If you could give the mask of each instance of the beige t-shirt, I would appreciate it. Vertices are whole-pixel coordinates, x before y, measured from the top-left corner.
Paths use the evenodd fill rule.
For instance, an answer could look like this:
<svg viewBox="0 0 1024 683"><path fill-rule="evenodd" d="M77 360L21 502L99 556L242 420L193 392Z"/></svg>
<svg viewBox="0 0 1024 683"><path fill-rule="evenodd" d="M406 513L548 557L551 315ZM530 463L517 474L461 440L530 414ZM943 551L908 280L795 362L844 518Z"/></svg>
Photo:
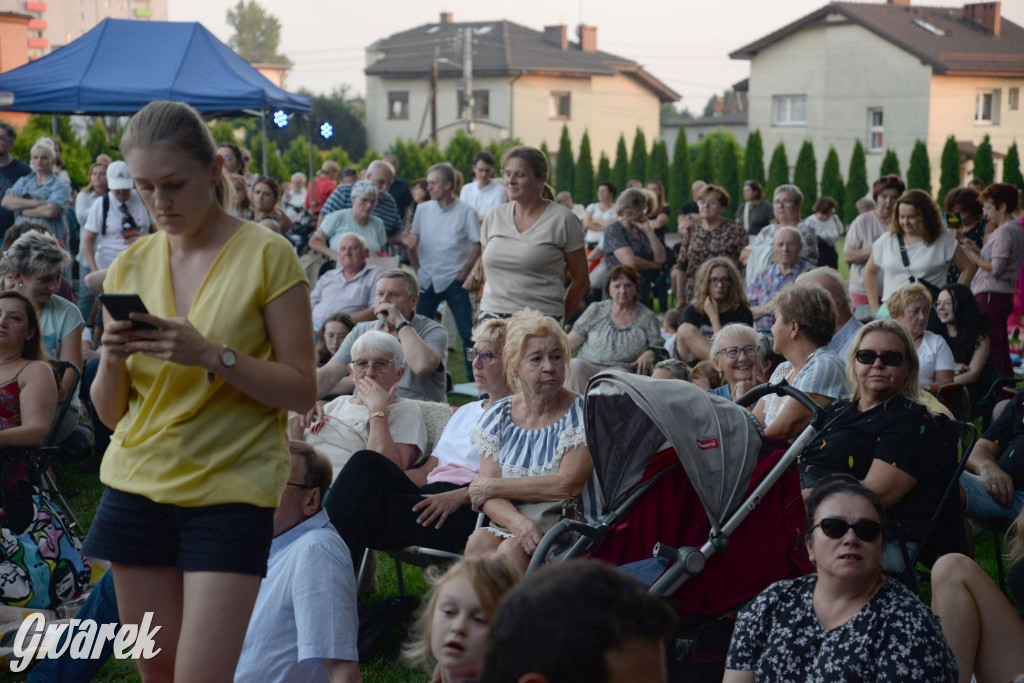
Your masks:
<svg viewBox="0 0 1024 683"><path fill-rule="evenodd" d="M584 249L584 232L579 219L566 207L549 201L542 215L530 229L520 233L515 225L513 215L515 203L510 202L490 210L485 217L480 230L481 242L484 248L483 262L486 283L480 309L484 313L512 314L524 308L533 308L547 315L559 317L564 316L564 274L566 267L565 254Z"/></svg>

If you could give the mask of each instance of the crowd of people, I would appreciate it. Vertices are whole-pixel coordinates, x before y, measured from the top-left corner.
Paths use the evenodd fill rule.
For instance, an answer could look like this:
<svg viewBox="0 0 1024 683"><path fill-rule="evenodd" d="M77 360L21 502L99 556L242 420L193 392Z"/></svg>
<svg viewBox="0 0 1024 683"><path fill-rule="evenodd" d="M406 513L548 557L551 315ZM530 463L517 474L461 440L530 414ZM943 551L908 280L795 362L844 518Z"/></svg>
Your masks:
<svg viewBox="0 0 1024 683"><path fill-rule="evenodd" d="M599 183L596 202L585 207L550 189L547 157L532 146L476 155L468 182L449 162L434 164L423 179L402 181L395 157L377 159L359 172L326 160L312 181L297 172L286 183L250 172L248 150L213 140L204 121L188 106L156 101L133 117L119 144L125 160L97 159L77 197L60 171L58 146L46 137L33 143L30 167L9 157L17 131L0 123L0 167L8 181L0 212L4 237L0 320L0 447L89 442L105 489L82 552L112 565L82 610L102 623L140 623L147 612L161 629L159 655L137 663L144 680L359 680L356 572L368 551L420 545L464 556L436 580L406 654L443 681L598 680L665 680L665 642L674 632L675 616L633 579L592 561L574 561L522 577L548 530L564 517L595 524L605 505L587 441L585 398L590 378L608 370L696 384L728 405L762 382L784 378L825 411L825 427L798 460L807 513L805 546L817 573L771 586L741 611L726 665L726 680L820 679L841 668L862 679L1003 680L1024 670L1024 623L972 560L964 519L1015 521L1013 558L1024 556L1024 469L1019 466L1024 392L1012 399L969 454L960 492L939 505L956 465L958 439L941 399L956 390L980 399L990 369L1013 376L1007 328L1024 261L1021 190L1003 183L951 191L943 208L893 174L879 178L846 226L827 196L805 211L801 187L745 182L739 207L726 189L697 180L678 214L678 240L665 230L672 214L662 182ZM749 407L764 437L792 440L811 423L811 411L793 399L769 395ZM452 412L448 406L450 329L460 336L465 373L480 399ZM900 584L908 549L934 567L931 610ZM96 671L97 662L50 660L30 680L77 680ZM146 306L123 316L96 296L131 294ZM914 535L939 510L941 534ZM51 425L64 400L73 406L66 424ZM558 538L548 558L556 561L569 545ZM68 253L78 224L82 237L77 255ZM306 225L309 240L288 241Z"/></svg>

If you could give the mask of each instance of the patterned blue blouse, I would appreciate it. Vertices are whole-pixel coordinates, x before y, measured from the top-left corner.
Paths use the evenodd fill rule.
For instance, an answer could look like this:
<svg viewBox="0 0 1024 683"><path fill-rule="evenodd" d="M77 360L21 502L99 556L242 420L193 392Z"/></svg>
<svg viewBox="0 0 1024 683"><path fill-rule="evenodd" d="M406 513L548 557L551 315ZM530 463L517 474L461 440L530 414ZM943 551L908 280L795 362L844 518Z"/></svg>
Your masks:
<svg viewBox="0 0 1024 683"><path fill-rule="evenodd" d="M483 458L498 460L503 478L511 478L550 475L558 471L563 454L568 450L586 442L584 423L584 399L580 396L575 399L566 413L557 421L549 426L534 430L523 429L511 420L511 396L495 402L485 412L471 434L471 441ZM596 475L592 474L579 497L581 521L593 523L601 513L600 495L597 486Z"/></svg>

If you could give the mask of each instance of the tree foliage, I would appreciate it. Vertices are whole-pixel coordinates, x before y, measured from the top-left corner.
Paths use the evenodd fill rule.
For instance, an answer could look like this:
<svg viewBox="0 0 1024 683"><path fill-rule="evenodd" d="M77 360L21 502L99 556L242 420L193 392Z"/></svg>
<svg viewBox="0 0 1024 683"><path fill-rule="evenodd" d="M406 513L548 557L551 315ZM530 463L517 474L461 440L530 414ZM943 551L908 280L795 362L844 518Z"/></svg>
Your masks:
<svg viewBox="0 0 1024 683"><path fill-rule="evenodd" d="M612 173L609 160L606 154L602 151L600 156L595 178L594 191L596 196L597 185L603 182L610 181Z"/></svg>
<svg viewBox="0 0 1024 683"><path fill-rule="evenodd" d="M703 180L708 183L714 183L716 176L716 172L714 154L714 145L706 138L697 145L695 145L696 153L696 157L692 166L692 171L694 180Z"/></svg>
<svg viewBox="0 0 1024 683"><path fill-rule="evenodd" d="M898 157L896 153L892 148L888 148L886 151L880 166L879 175L882 176L893 174L902 177Z"/></svg>
<svg viewBox="0 0 1024 683"><path fill-rule="evenodd" d="M790 182L788 160L784 144L780 141L774 150L769 165L767 181L765 187L765 198L772 198L776 187Z"/></svg>
<svg viewBox="0 0 1024 683"><path fill-rule="evenodd" d="M575 181L572 193L575 202L585 205L593 203L596 191L591 146L588 130L584 130L580 145L580 149L575 171Z"/></svg>
<svg viewBox="0 0 1024 683"><path fill-rule="evenodd" d="M1024 187L1024 176L1021 171L1021 162L1017 143L1015 140L1007 152L1004 159L1003 168L1002 182L1011 184L1018 188Z"/></svg>
<svg viewBox="0 0 1024 683"><path fill-rule="evenodd" d="M639 180L642 184L646 180L645 176L648 156L646 146L646 138L642 130L638 127L634 138L629 167L629 180Z"/></svg>
<svg viewBox="0 0 1024 683"><path fill-rule="evenodd" d="M726 215L730 217L735 216L735 212L741 201L740 189L741 183L739 172L738 144L733 141L724 145L721 157L721 163L717 165L716 184L724 188L731 198L730 204L725 210Z"/></svg>
<svg viewBox="0 0 1024 683"><path fill-rule="evenodd" d="M477 138L469 136L461 127L453 135L444 151L445 160L453 165L456 170L462 173L467 182L472 176L473 159L483 149L481 143Z"/></svg>
<svg viewBox="0 0 1024 683"><path fill-rule="evenodd" d="M426 177L426 172L429 167L425 162L420 145L412 139L398 138L388 147L387 152L396 158L400 176L411 181Z"/></svg>
<svg viewBox="0 0 1024 683"><path fill-rule="evenodd" d="M566 124L563 124L556 158L554 187L557 192L566 191L573 192L575 181L574 173L575 166L570 135Z"/></svg>
<svg viewBox="0 0 1024 683"><path fill-rule="evenodd" d="M809 140L805 140L800 148L795 166L793 183L799 187L804 196L803 204L805 211L809 212L818 199L817 182L817 166L813 143Z"/></svg>
<svg viewBox="0 0 1024 683"><path fill-rule="evenodd" d="M257 134L253 140L250 150L252 161L250 165L250 172L259 175L266 175L280 180L285 180L290 176L290 172L281 158L281 154L275 142L271 140L267 146L267 168L263 168L263 139L262 134Z"/></svg>
<svg viewBox="0 0 1024 683"><path fill-rule="evenodd" d="M310 146L305 138L298 137L294 139L282 155L282 160L287 172L283 179L288 179L290 175L300 170L309 177L310 172L309 167L309 158ZM318 170L320 163L318 159L314 155L314 168L312 169L314 173Z"/></svg>
<svg viewBox="0 0 1024 683"><path fill-rule="evenodd" d="M852 217L857 215L856 202L867 194L869 188L867 178L865 153L861 142L857 138L851 157L847 179L847 183L845 191L844 216Z"/></svg>
<svg viewBox="0 0 1024 683"><path fill-rule="evenodd" d="M995 174L993 155L989 134L985 134L982 142L977 148L974 161L973 177L979 179L986 187L994 182Z"/></svg>
<svg viewBox="0 0 1024 683"><path fill-rule="evenodd" d="M616 187L620 192L625 189L628 180L629 164L629 158L624 135L621 133L617 144L611 180Z"/></svg>
<svg viewBox="0 0 1024 683"><path fill-rule="evenodd" d="M548 183L551 184L553 180L552 175L552 169L553 161L546 141L542 141L540 146L540 150L547 160L548 164L549 172Z"/></svg>
<svg viewBox="0 0 1024 683"><path fill-rule="evenodd" d="M89 169L95 158L77 138L70 124L70 117L66 115L57 116L57 136L52 135L51 115L33 114L25 125L18 133L12 155L27 162L30 158L30 148L41 137L55 138L61 145L61 159L75 188L88 184ZM117 152L108 148L101 151L113 155Z"/></svg>
<svg viewBox="0 0 1024 683"><path fill-rule="evenodd" d="M281 27L279 20L254 0L238 0L237 4L227 10L227 22L236 31L228 42L229 46L250 63L291 64L290 60L277 52L279 46Z"/></svg>
<svg viewBox="0 0 1024 683"><path fill-rule="evenodd" d="M856 215L846 215L844 203L845 190L842 177L837 153L834 147L830 146L823 168L820 187L821 196L830 196L837 202L837 212L842 219L849 223Z"/></svg>
<svg viewBox="0 0 1024 683"><path fill-rule="evenodd" d="M668 183L669 179L669 165L667 149L667 143L662 140L656 140L648 157L645 177L648 182L655 180L659 181L664 185Z"/></svg>
<svg viewBox="0 0 1024 683"><path fill-rule="evenodd" d="M685 126L680 125L674 147L673 157L670 170L668 190L668 200L673 211L677 211L682 204L690 198L691 174L691 163L686 134Z"/></svg>
<svg viewBox="0 0 1024 683"><path fill-rule="evenodd" d="M950 191L959 187L961 178L960 159L960 153L955 137L951 135L947 137L943 149L940 164L940 186L938 200L943 201Z"/></svg>
<svg viewBox="0 0 1024 683"><path fill-rule="evenodd" d="M919 189L924 191L930 195L932 190L931 183L931 176L930 163L925 143L919 139L915 143L911 156L906 179L907 189Z"/></svg>
<svg viewBox="0 0 1024 683"><path fill-rule="evenodd" d="M754 180L758 182L763 186L766 180L765 176L764 155L762 138L758 129L749 134L745 151L743 171L744 181L748 180Z"/></svg>

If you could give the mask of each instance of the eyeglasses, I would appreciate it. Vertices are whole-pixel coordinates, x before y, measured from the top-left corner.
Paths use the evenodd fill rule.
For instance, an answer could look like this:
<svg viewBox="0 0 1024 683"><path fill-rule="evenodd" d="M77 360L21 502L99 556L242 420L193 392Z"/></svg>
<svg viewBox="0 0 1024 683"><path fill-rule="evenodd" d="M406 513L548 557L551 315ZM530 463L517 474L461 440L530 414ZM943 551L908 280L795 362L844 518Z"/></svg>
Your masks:
<svg viewBox="0 0 1024 683"><path fill-rule="evenodd" d="M857 350L854 356L857 362L864 365L873 365L876 359L881 359L884 366L895 367L901 365L905 359L904 354L896 351L884 351L880 353L870 350Z"/></svg>
<svg viewBox="0 0 1024 683"><path fill-rule="evenodd" d="M696 201L699 206L705 206L712 207L719 206L721 203L717 200L711 199L712 200L701 199Z"/></svg>
<svg viewBox="0 0 1024 683"><path fill-rule="evenodd" d="M729 277L725 277L719 278L712 277L708 280L712 286L720 285L725 286L730 286L733 280Z"/></svg>
<svg viewBox="0 0 1024 683"><path fill-rule="evenodd" d="M294 486L303 489L309 489L316 488L316 485L309 484L297 482L287 482L286 485L289 486Z"/></svg>
<svg viewBox="0 0 1024 683"><path fill-rule="evenodd" d="M501 175L505 180L509 180L513 179L520 181L527 177L529 175L525 172L519 171L520 172L502 171Z"/></svg>
<svg viewBox="0 0 1024 683"><path fill-rule="evenodd" d="M795 201L791 199L777 199L773 201L773 206L790 206L795 204Z"/></svg>
<svg viewBox="0 0 1024 683"><path fill-rule="evenodd" d="M950 301L936 301L934 304L934 308L937 310L951 308L953 307L953 303Z"/></svg>
<svg viewBox="0 0 1024 683"><path fill-rule="evenodd" d="M364 372L372 365L374 371L379 372L387 370L391 363L395 362L396 359L376 359L372 360L353 360L351 364L357 371Z"/></svg>
<svg viewBox="0 0 1024 683"><path fill-rule="evenodd" d="M726 355L729 359L737 359L741 353L746 356L751 357L755 357L757 354L756 346L750 345L742 347L735 346L731 347L727 347L720 349L718 353Z"/></svg>
<svg viewBox="0 0 1024 683"><path fill-rule="evenodd" d="M814 528L820 527L826 536L833 539L842 539L852 527L856 536L864 542L872 542L879 538L883 529L880 522L874 520L862 519L852 524L844 520L835 518L824 518Z"/></svg>
<svg viewBox="0 0 1024 683"><path fill-rule="evenodd" d="M482 365L486 366L492 364L500 356L492 351L486 350L479 350L471 348L466 350L466 359L471 363L475 362L478 358Z"/></svg>

